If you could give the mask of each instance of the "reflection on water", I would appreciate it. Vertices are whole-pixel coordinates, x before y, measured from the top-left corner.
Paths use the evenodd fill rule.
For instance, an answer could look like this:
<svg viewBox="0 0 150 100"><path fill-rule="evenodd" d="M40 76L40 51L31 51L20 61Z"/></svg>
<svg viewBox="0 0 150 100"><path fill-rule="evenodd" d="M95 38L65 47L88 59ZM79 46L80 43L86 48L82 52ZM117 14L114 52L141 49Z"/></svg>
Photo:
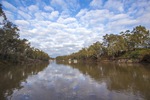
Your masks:
<svg viewBox="0 0 150 100"><path fill-rule="evenodd" d="M39 65L35 67L34 66L30 67L13 67L13 66L6 70L2 69L0 75L1 80L0 85L0 96L7 99L16 100L148 100L150 97L150 69L148 65L132 64L124 65L122 64L120 65L112 63L99 63L101 64L93 63L88 64L84 63L69 64L64 64L52 62L47 67L45 66Z"/></svg>
<svg viewBox="0 0 150 100"><path fill-rule="evenodd" d="M7 65L0 65L0 100L3 100L7 98L7 96L11 95L15 90L18 90L22 88L21 84L24 80L25 83L27 77L34 75L35 75L40 71L44 69L46 66L47 68L48 63L38 63L40 64L28 65L16 65L18 66L14 65L9 66Z"/></svg>

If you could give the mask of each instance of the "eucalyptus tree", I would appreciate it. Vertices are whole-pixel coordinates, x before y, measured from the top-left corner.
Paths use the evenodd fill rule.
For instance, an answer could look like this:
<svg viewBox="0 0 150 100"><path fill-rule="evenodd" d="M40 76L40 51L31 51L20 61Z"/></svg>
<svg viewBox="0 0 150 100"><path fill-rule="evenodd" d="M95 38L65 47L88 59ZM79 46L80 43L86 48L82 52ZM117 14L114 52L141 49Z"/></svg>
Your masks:
<svg viewBox="0 0 150 100"><path fill-rule="evenodd" d="M114 56L112 57L117 56L119 56L120 53L124 51L127 51L128 47L127 49L127 42L124 37L123 35L109 34L111 35L106 34L104 37L104 42L103 43L107 50L107 54L110 56Z"/></svg>
<svg viewBox="0 0 150 100"><path fill-rule="evenodd" d="M90 57L91 56L93 58L98 59L103 53L103 47L102 43L98 42L95 42L97 43L93 43L90 47L89 45L88 52Z"/></svg>
<svg viewBox="0 0 150 100"><path fill-rule="evenodd" d="M0 53L2 58L7 58L9 53L13 51L12 50L16 42L15 40L19 38L19 32L18 32L19 30L16 25L9 21L8 21L6 16L2 9L2 7L0 4L0 17L1 19L0 26L1 24L0 29Z"/></svg>
<svg viewBox="0 0 150 100"><path fill-rule="evenodd" d="M106 45L107 50L107 54L110 56L114 56L116 52L115 48L116 50L116 45L117 35L111 34L110 35L106 34L107 35L103 36L104 42L103 43L105 47Z"/></svg>
<svg viewBox="0 0 150 100"><path fill-rule="evenodd" d="M148 30L143 26L139 25L141 26L138 26L134 28L133 29L131 33L130 40L131 41L132 41L134 48L140 48L149 47L149 43L148 42L150 38L150 34L149 30Z"/></svg>

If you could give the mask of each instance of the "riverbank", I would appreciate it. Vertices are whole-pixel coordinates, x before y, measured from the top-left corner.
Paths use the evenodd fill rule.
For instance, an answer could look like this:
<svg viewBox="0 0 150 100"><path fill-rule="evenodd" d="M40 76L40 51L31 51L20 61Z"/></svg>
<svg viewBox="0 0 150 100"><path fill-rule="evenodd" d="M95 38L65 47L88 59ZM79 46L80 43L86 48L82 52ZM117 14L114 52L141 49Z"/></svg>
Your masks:
<svg viewBox="0 0 150 100"><path fill-rule="evenodd" d="M3 65L24 65L22 64L30 65L39 63L48 62L50 62L48 60L44 60L34 59L29 59L25 61L15 62L13 62L5 60L0 60L0 64Z"/></svg>
<svg viewBox="0 0 150 100"><path fill-rule="evenodd" d="M105 59L105 60L103 59L103 60L97 60L97 62L115 62L115 63L150 63L150 56L148 55L148 57L144 57L142 60L141 59L132 59L132 58L116 58L116 59ZM148 57L149 57L149 58Z"/></svg>
<svg viewBox="0 0 150 100"><path fill-rule="evenodd" d="M72 55L60 56L56 57L56 60L59 61L63 61L68 62L76 60L79 62L109 62L124 63L150 63L150 48L138 48L128 51L126 51L118 52L118 54L112 55L108 55L108 54L104 52L103 54L97 54L97 56L94 55L96 54L91 55L89 51L89 53L87 52L82 52L80 51L76 53L70 54Z"/></svg>
<svg viewBox="0 0 150 100"><path fill-rule="evenodd" d="M117 56L112 56L114 57L110 56L106 56L104 55L97 57L99 58L85 57L82 58L82 56L75 57L73 56L68 56L60 57L56 58L57 61L70 62L75 62L73 61L78 62L108 62L123 63L150 63L150 49L146 48L148 49L137 49L130 51L125 52Z"/></svg>

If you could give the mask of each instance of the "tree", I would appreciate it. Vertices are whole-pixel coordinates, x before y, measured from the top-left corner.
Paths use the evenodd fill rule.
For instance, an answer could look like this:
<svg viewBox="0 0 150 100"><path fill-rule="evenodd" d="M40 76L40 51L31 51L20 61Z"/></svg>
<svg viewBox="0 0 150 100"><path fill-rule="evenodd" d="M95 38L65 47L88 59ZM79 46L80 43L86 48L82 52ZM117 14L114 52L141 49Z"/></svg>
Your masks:
<svg viewBox="0 0 150 100"><path fill-rule="evenodd" d="M88 48L88 52L91 57L97 59L103 54L103 47L101 43L99 42L95 42L97 43L94 43Z"/></svg>
<svg viewBox="0 0 150 100"><path fill-rule="evenodd" d="M106 34L104 37L104 42L103 43L104 45L107 49L107 54L110 56L114 56L112 57L117 56L118 56L120 51L125 51L126 49L126 45L125 47L126 44L124 39L121 35L117 35L111 34L110 35Z"/></svg>
<svg viewBox="0 0 150 100"><path fill-rule="evenodd" d="M30 48L30 44L27 39L19 39L19 30L17 26L8 20L7 19L6 15L5 14L2 9L2 5L0 3L0 17L2 20L0 23L0 59L9 61L14 62L19 62L26 61L32 59L45 60L49 60L50 56L49 58L48 54L38 49L31 47Z"/></svg>
<svg viewBox="0 0 150 100"><path fill-rule="evenodd" d="M149 43L148 42L150 38L150 33L148 29L147 31L145 27L140 25L140 26L135 27L132 31L131 33L130 40L132 43L134 48L138 48L149 47Z"/></svg>

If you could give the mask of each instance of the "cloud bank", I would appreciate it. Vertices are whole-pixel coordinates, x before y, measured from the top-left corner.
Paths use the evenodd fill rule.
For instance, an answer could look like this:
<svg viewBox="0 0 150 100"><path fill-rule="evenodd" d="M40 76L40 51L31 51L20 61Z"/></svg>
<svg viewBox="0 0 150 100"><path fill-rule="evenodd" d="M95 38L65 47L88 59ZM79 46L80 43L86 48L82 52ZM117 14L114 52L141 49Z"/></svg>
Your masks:
<svg viewBox="0 0 150 100"><path fill-rule="evenodd" d="M0 3L2 3L5 12L9 20L13 22L18 26L20 30L20 34L21 38L27 38L31 43L31 45L44 51L47 52L50 56L55 57L60 55L64 55L72 53L77 51L84 47L86 47L90 45L94 42L102 40L102 36L108 33L114 33L118 34L118 33L127 29L131 29L138 25L142 25L146 26L146 28L150 29L150 0L138 0L134 1L124 0L106 0L108 1L100 0L91 0L87 1L83 0L49 0L45 1L41 0L34 0L36 1L28 0L14 0L14 2L7 0L2 0Z"/></svg>

